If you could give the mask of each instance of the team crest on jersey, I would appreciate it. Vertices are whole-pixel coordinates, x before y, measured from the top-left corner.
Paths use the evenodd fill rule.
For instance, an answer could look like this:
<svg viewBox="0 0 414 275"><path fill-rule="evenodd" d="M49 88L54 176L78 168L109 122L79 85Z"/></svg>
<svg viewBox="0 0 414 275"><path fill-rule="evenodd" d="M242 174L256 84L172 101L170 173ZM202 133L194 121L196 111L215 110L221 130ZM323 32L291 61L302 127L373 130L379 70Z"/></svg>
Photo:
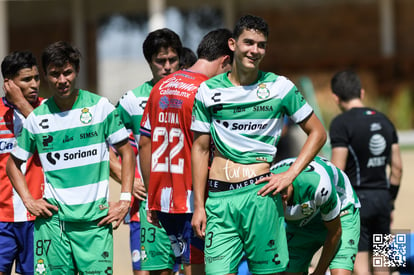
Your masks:
<svg viewBox="0 0 414 275"><path fill-rule="evenodd" d="M141 261L144 262L148 260L148 257L144 246L141 246L141 253L140 258L141 256Z"/></svg>
<svg viewBox="0 0 414 275"><path fill-rule="evenodd" d="M310 207L309 208L309 204L307 203L305 203L301 205L302 211L302 213L306 216L310 215L312 214L314 210Z"/></svg>
<svg viewBox="0 0 414 275"><path fill-rule="evenodd" d="M81 110L80 121L85 124L86 124L90 123L92 119L92 115L89 110L88 108L84 108Z"/></svg>
<svg viewBox="0 0 414 275"><path fill-rule="evenodd" d="M269 97L270 93L271 92L267 89L266 84L262 83L258 85L257 96L260 99L265 99Z"/></svg>
<svg viewBox="0 0 414 275"><path fill-rule="evenodd" d="M37 262L35 272L36 275L46 274L46 270L45 265L43 259L39 259Z"/></svg>

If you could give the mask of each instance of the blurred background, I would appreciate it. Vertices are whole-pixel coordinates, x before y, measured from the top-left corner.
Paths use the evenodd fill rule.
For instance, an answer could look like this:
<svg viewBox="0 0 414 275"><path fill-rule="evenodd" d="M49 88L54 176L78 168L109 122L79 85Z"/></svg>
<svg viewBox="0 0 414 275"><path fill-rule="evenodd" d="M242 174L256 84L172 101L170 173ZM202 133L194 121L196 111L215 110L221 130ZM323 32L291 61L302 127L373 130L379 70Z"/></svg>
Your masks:
<svg viewBox="0 0 414 275"><path fill-rule="evenodd" d="M142 53L142 44L148 32L166 26L179 34L184 45L195 51L203 35L214 28L226 27L232 30L235 22L240 16L248 13L263 17L269 23L270 31L267 54L261 66L262 70L286 76L296 84L311 104L328 129L331 119L340 112L330 95L330 79L336 71L351 67L358 72L366 92L365 104L386 113L397 127L403 152L404 174L393 225L395 229L414 230L414 221L411 212L402 205L410 205L414 187L410 185L414 178L414 172L409 169L414 163L414 113L412 106L414 102L414 16L414 0L193 0L189 1L179 0L0 0L0 59L12 50L30 50L35 54L40 66L40 56L45 45L58 40L67 40L80 48L83 56L78 87L106 96L114 105L127 90L137 87L152 76ZM115 232L115 274L128 274L130 270L130 260L128 244L129 229L125 225ZM290 132L291 141L300 141L300 136L293 127ZM41 96L50 97L48 87L41 83ZM114 199L118 198L119 186L113 184ZM325 155L329 155L329 143L324 148Z"/></svg>

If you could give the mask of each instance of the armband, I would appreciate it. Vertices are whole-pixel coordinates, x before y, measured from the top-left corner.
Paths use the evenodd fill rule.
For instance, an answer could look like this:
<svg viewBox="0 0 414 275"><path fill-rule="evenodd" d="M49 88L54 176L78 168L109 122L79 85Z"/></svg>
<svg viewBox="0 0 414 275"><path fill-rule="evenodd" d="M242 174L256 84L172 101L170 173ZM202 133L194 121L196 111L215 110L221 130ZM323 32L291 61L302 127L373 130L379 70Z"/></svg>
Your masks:
<svg viewBox="0 0 414 275"><path fill-rule="evenodd" d="M120 200L129 201L131 201L131 197L132 197L130 192L121 192L120 195Z"/></svg>
<svg viewBox="0 0 414 275"><path fill-rule="evenodd" d="M390 184L389 190L392 200L395 200L397 196L399 189L400 185L394 185Z"/></svg>

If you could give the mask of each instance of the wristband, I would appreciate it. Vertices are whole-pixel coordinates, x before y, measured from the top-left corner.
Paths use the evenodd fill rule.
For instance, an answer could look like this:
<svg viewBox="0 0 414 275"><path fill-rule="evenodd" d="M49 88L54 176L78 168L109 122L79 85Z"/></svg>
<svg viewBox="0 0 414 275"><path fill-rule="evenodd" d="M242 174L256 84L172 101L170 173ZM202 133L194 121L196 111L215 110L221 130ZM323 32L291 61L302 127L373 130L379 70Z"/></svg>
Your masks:
<svg viewBox="0 0 414 275"><path fill-rule="evenodd" d="M398 185L394 185L390 184L389 190L392 200L395 200L397 196L399 189L400 186Z"/></svg>
<svg viewBox="0 0 414 275"><path fill-rule="evenodd" d="M121 192L120 195L120 200L129 201L131 201L131 193L129 192Z"/></svg>

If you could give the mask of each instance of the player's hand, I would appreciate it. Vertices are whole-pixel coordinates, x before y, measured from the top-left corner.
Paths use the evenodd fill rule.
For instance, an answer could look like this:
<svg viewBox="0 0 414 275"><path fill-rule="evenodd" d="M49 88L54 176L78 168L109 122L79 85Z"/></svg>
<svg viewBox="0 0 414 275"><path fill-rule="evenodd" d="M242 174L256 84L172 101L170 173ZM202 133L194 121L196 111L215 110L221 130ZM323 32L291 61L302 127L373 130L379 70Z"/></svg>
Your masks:
<svg viewBox="0 0 414 275"><path fill-rule="evenodd" d="M274 195L281 192L287 188L292 183L294 179L288 171L282 173L276 174L271 173L270 176L262 178L255 182L258 184L265 182L268 182L258 191L258 195L265 196L270 193Z"/></svg>
<svg viewBox="0 0 414 275"><path fill-rule="evenodd" d="M135 198L142 201L146 199L146 191L145 186L143 182L140 178L135 178L134 180L132 194Z"/></svg>
<svg viewBox="0 0 414 275"><path fill-rule="evenodd" d="M56 212L58 211L58 207L47 202L47 201L43 199L33 200L25 201L25 205L28 211L33 215L37 217L47 218L52 216L53 215L52 211Z"/></svg>
<svg viewBox="0 0 414 275"><path fill-rule="evenodd" d="M151 210L147 210L147 221L153 225L159 228L161 228L162 227L158 218L157 211Z"/></svg>
<svg viewBox="0 0 414 275"><path fill-rule="evenodd" d="M113 202L109 202L109 208L107 216L102 219L98 224L98 226L101 226L113 223L113 229L117 229L129 211L130 201L125 200L121 200L121 201L115 203Z"/></svg>
<svg viewBox="0 0 414 275"><path fill-rule="evenodd" d="M13 104L16 105L20 102L26 101L22 92L20 88L15 84L13 80L9 79L5 79L4 82L3 89L5 93L5 95L8 101Z"/></svg>
<svg viewBox="0 0 414 275"><path fill-rule="evenodd" d="M191 223L193 228L193 230L197 237L203 239L205 238L206 222L206 213L204 209L205 208L197 208L195 209L194 210L193 215Z"/></svg>

